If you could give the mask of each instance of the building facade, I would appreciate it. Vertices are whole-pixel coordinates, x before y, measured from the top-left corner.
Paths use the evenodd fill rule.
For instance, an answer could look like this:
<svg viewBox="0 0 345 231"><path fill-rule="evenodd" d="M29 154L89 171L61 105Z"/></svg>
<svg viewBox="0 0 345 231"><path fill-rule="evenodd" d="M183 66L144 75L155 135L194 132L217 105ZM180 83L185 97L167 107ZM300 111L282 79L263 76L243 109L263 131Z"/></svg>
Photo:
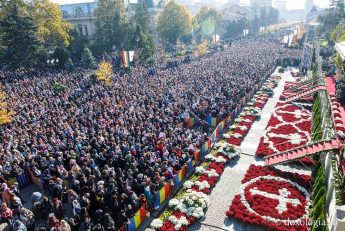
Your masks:
<svg viewBox="0 0 345 231"><path fill-rule="evenodd" d="M78 36L91 38L96 33L95 22L95 10L99 2L96 0L91 2L72 4L64 4L59 6L63 14L63 18L69 21L73 26L76 30ZM150 31L151 35L155 38L157 37L157 33L155 29L155 19L158 13L160 13L163 9L168 0L124 0L125 5L127 14L129 17L134 15L135 12L138 7L143 6L146 8L150 17Z"/></svg>
<svg viewBox="0 0 345 231"><path fill-rule="evenodd" d="M73 4L68 4L60 5L60 8L62 12L63 16L63 18L69 21L76 30L78 36L87 37L91 37L94 35L95 31L95 19L94 12L97 7L97 3L96 1L94 2L83 3Z"/></svg>
<svg viewBox="0 0 345 231"><path fill-rule="evenodd" d="M272 7L272 0L250 0L250 6L254 6L256 5L262 7Z"/></svg>

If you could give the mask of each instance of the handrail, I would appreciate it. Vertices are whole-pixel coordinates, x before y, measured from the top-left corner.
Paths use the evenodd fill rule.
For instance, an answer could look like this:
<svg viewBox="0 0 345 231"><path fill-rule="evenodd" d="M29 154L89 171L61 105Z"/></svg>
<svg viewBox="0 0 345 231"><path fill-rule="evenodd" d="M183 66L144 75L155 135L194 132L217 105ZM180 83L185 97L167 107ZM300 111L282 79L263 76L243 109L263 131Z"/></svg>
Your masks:
<svg viewBox="0 0 345 231"><path fill-rule="evenodd" d="M274 145L273 147L279 146L283 144L289 143L291 141L285 141ZM311 133L310 136L321 133L324 131L327 131L331 129L325 129L325 130L317 132ZM300 137L303 137L301 138L307 137L309 136L305 135Z"/></svg>
<svg viewBox="0 0 345 231"><path fill-rule="evenodd" d="M290 100L295 98L297 95L297 98L295 99L297 99L302 95L305 93L309 93L303 96L305 96L309 95L315 92L321 90L319 91L327 90L325 89L319 89L317 88L324 87L326 86L318 85L317 86L313 86L315 87L311 89L307 89L300 92L294 95L289 96L285 97L284 96L284 101L282 102L285 102L290 101ZM310 91L310 93L307 92Z"/></svg>
<svg viewBox="0 0 345 231"><path fill-rule="evenodd" d="M324 139L326 140L321 140L314 142L310 144L307 143L301 146L286 150L285 150L281 152L277 152L271 155L264 157L264 159L270 158L276 156L289 152L294 151L298 149L304 148L308 146L317 144L326 142L331 141L333 140L331 139Z"/></svg>
<svg viewBox="0 0 345 231"><path fill-rule="evenodd" d="M307 147L311 145L313 145L322 144L324 147L326 142L330 142L334 141L338 143L336 144L339 144L339 140L335 139L324 139L322 140L321 140L314 142L311 144L306 144L302 146L298 147L288 150L287 150L274 154L264 157L264 159L268 159L279 155L285 154L289 152L295 151L295 150ZM335 148L337 147L333 147L333 149Z"/></svg>
<svg viewBox="0 0 345 231"><path fill-rule="evenodd" d="M295 90L299 89L299 88L309 84L309 83L322 82L322 80L320 79L309 79L311 80L304 81L299 84L290 88L293 90Z"/></svg>

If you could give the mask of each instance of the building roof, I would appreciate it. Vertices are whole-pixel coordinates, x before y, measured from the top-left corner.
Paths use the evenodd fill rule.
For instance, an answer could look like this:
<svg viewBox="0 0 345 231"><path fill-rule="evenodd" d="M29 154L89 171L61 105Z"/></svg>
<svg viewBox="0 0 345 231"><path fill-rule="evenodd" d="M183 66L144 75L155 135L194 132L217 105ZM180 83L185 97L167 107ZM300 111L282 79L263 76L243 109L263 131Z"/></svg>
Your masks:
<svg viewBox="0 0 345 231"><path fill-rule="evenodd" d="M345 61L345 40L344 42L336 43L335 46L336 51L339 53L343 61L344 59Z"/></svg>

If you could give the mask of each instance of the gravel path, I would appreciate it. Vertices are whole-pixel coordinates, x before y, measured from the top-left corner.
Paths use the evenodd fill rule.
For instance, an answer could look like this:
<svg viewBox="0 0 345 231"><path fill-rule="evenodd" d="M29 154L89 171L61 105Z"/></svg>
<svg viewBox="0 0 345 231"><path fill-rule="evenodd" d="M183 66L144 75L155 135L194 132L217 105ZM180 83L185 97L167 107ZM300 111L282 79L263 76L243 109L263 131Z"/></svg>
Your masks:
<svg viewBox="0 0 345 231"><path fill-rule="evenodd" d="M235 219L228 219L225 214L234 197L238 192L242 180L247 170L251 164L262 165L263 163L262 159L256 159L254 156L259 143L260 139L264 134L265 129L276 104L277 103L282 92L286 81L290 81L293 79L290 73L285 73L277 88L274 91L274 97L269 99L262 111L262 116L260 120L255 122L241 145L241 149L243 153L237 160L231 161L225 169L219 181L209 197L211 202L211 204L203 221L187 229L191 231L202 230L202 231L217 230L253 231L251 230L259 231L264 230L254 226L252 226L239 222Z"/></svg>

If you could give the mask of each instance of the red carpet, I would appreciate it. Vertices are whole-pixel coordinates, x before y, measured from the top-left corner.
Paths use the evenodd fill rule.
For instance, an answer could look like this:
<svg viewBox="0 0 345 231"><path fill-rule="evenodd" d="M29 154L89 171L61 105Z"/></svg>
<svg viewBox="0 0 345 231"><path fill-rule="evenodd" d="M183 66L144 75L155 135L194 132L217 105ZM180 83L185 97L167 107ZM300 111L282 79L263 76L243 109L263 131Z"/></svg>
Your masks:
<svg viewBox="0 0 345 231"><path fill-rule="evenodd" d="M336 94L336 84L335 77L333 76L331 77L326 77L325 79L327 87L328 92L331 93ZM344 107L340 105L339 107L340 113L342 116L342 121L345 126L345 111Z"/></svg>

